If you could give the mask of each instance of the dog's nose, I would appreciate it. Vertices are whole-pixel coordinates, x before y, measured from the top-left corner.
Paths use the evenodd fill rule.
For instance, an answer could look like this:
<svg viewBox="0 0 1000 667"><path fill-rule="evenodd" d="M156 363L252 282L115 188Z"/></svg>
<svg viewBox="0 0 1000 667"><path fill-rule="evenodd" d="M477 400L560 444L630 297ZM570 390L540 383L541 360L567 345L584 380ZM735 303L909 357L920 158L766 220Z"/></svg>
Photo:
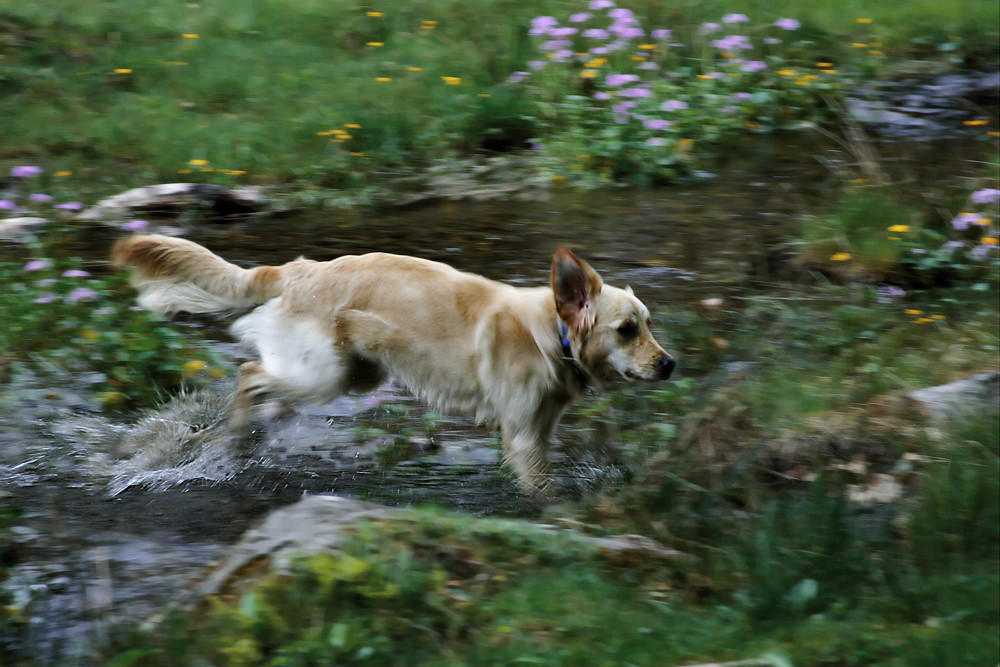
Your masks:
<svg viewBox="0 0 1000 667"><path fill-rule="evenodd" d="M676 365L676 363L674 359L668 355L665 355L658 360L659 367L660 378L664 380L669 379Z"/></svg>

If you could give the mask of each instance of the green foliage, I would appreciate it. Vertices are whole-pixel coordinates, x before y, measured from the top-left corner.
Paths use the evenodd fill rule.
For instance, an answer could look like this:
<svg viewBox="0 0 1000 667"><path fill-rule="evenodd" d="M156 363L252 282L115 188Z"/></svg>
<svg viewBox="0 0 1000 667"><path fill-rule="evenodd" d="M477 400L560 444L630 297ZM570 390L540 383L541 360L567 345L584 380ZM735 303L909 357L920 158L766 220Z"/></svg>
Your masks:
<svg viewBox="0 0 1000 667"><path fill-rule="evenodd" d="M751 27L725 23L729 35L744 33L753 41L753 49L717 49L710 44L724 33L705 34L700 25L748 8L734 1L674 4L621 2L635 11L643 28L673 30L670 40L658 40L656 50L640 50L641 39L611 55L592 80L579 75L599 54L552 64L525 86L507 84L510 75L545 57L528 33L533 17L549 15L565 20L572 11L585 11L587 3L566 4L555 0L446 0L373 8L346 1L310 2L224 0L210 4L141 2L122 12L121 3L43 1L0 5L8 37L0 47L0 114L6 119L0 150L7 160L40 164L52 171L73 171L76 181L103 194L129 186L182 179L218 183L307 183L326 189L370 189L386 177L456 153L520 150L533 138L547 147L539 168L586 185L635 176L644 181L670 180L744 132L759 132L827 116L824 97L836 97L844 79L885 68L886 54L916 49L946 61L996 52L996 8L985 2L966 5L910 0L900 9L868 8L871 24L858 24L854 7L828 1L790 7L784 0L755 3ZM594 101L611 73L639 73L656 95L640 99L628 123L614 123L613 101ZM668 130L649 130L634 114L673 121ZM785 15L801 20L799 29L787 32L770 24ZM688 109L661 112L658 106L668 100L687 102ZM324 134L354 123L349 140ZM740 61L767 63L765 70L748 71ZM655 63L660 72L637 69Z"/></svg>
<svg viewBox="0 0 1000 667"><path fill-rule="evenodd" d="M45 246L35 246L29 261L8 259L0 260L0 279L6 287L0 300L0 316L6 324L0 332L0 345L5 363L15 368L43 374L53 368L78 374L91 374L90 388L104 407L118 409L151 405L182 385L197 386L212 376L219 377L222 373L210 364L217 363L217 354L202 344L194 332L181 333L154 314L130 305L133 294L123 276L96 277L81 269L79 261L59 259L45 255Z"/></svg>
<svg viewBox="0 0 1000 667"><path fill-rule="evenodd" d="M1000 231L1000 194L992 186L970 189L966 186L966 195L960 204L961 209L943 219L941 209L924 210L926 206L905 201L897 190L886 187L849 188L841 198L834 210L825 215L804 220L802 234L804 245L800 251L801 258L807 265L817 265L835 273L871 280L881 280L909 287L927 288L942 285L960 285L979 293L1000 290L1000 247L996 244ZM982 179L980 186L995 184L995 179Z"/></svg>

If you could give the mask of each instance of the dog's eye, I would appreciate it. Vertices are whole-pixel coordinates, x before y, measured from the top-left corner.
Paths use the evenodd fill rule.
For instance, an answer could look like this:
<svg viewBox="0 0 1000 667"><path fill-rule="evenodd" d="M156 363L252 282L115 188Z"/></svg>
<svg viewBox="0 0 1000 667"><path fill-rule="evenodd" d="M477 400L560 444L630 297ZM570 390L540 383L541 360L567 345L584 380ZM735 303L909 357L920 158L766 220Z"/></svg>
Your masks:
<svg viewBox="0 0 1000 667"><path fill-rule="evenodd" d="M620 336L626 339L634 338L638 333L638 327L637 323L631 320L628 320L620 325L617 330Z"/></svg>

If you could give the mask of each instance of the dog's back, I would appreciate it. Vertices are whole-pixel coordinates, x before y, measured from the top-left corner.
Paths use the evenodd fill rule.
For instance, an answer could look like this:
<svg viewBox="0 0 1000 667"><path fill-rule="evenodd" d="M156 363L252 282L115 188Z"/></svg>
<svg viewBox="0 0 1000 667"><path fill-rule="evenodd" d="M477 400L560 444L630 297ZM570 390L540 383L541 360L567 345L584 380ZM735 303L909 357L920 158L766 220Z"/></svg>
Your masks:
<svg viewBox="0 0 1000 667"><path fill-rule="evenodd" d="M443 410L472 413L501 427L505 454L525 489L536 492L547 487L547 440L564 410L594 379L613 373L631 380L652 380L669 378L674 362L651 336L648 311L630 291L607 286L591 268L564 248L554 254L549 287L517 288L423 259L380 253L342 257L326 262L298 260L281 265L241 269L193 242L151 234L118 241L111 255L118 266L134 265L132 280L145 307L166 314L175 312L220 313L250 310L231 327L234 335L257 349L260 359L241 365L232 412L233 427L249 430L253 405L261 396L271 394L313 402L331 399L352 389L368 390L390 376Z"/></svg>

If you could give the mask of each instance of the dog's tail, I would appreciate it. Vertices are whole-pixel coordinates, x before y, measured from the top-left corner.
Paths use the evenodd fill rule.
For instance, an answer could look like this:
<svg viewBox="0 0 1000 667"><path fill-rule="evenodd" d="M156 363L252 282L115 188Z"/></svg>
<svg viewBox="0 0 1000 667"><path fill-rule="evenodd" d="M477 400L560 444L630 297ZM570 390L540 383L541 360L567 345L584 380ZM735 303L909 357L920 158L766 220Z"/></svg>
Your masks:
<svg viewBox="0 0 1000 667"><path fill-rule="evenodd" d="M117 241L111 251L112 262L119 268L134 267L130 282L140 292L139 303L146 309L165 315L180 311L195 313L221 313L248 309L265 302L279 293L283 282L282 267L266 266L244 269L226 261L205 248L191 241L159 235L137 235Z"/></svg>

